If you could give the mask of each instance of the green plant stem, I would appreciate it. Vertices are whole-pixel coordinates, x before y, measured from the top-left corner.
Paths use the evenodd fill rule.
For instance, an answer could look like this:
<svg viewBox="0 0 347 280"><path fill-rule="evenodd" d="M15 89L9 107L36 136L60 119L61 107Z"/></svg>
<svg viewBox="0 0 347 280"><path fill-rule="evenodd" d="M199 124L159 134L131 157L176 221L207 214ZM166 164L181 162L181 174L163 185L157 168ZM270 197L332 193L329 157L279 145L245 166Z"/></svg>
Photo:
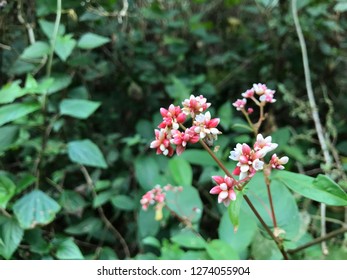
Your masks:
<svg viewBox="0 0 347 280"><path fill-rule="evenodd" d="M289 260L288 256L281 243L274 235L271 230L266 224L250 200L247 195L243 194L244 198L247 203L262 225L270 236L275 242L278 248L282 254L285 260ZM225 173L228 177L234 178L231 174L223 164L215 155L203 140L199 139L200 142L204 148L211 156Z"/></svg>
<svg viewBox="0 0 347 280"><path fill-rule="evenodd" d="M51 42L51 46L50 53L47 65L47 71L46 73L47 77L50 77L51 73L52 63L54 54L55 44L59 29L60 22L62 11L62 0L57 0L57 7L56 18L53 32Z"/></svg>
<svg viewBox="0 0 347 280"><path fill-rule="evenodd" d="M266 183L267 192L269 200L271 210L271 214L273 222L274 228L277 228L277 222L275 214L273 202L272 197L270 186L270 180L267 174L266 175L264 171L265 185Z"/></svg>
<svg viewBox="0 0 347 280"><path fill-rule="evenodd" d="M35 188L39 188L41 176L42 176L41 172L42 166L42 161L46 148L51 128L48 123L47 112L47 104L48 100L47 93L44 93L42 99L42 106L43 124L43 128L41 145L41 149L37 158L36 162L34 166L34 172L37 178ZM52 63L53 59L54 52L56 39L58 33L60 22L62 11L62 0L57 0L57 5L56 18L53 32L51 42L51 47L48 61L47 66L46 77L49 78L51 74Z"/></svg>
<svg viewBox="0 0 347 280"><path fill-rule="evenodd" d="M347 227L343 227L341 228L336 230L329 233L325 235L315 239L305 244L294 249L291 249L287 251L290 254L294 254L298 252L314 245L318 244L335 236L347 232Z"/></svg>

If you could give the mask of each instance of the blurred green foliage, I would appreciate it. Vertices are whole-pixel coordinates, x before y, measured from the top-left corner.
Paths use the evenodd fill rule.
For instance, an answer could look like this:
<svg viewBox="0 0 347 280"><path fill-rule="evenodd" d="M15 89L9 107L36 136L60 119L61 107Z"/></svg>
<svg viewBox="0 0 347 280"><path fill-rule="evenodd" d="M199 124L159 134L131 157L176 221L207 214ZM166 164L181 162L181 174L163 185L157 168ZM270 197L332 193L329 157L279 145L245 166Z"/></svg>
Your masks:
<svg viewBox="0 0 347 280"><path fill-rule="evenodd" d="M280 144L277 152L291 157L287 169L315 176L325 170L315 134L306 95L301 54L290 10L290 1L276 0L157 1L153 0L128 0L129 8L122 14L123 0L64 0L59 28L55 30L57 2L48 0L8 1L0 11L0 89L0 259L277 259L282 257L273 242L267 239L244 203L240 206L239 229L234 233L228 211L207 193L212 186L211 175L221 174L216 165L198 145L171 159L156 155L148 146L154 137L153 130L160 122L159 108L180 102L191 94L203 94L213 105L212 114L221 118L220 129L224 132L216 144L220 146L216 154L232 170L233 164L226 161L230 150L239 142L249 142L253 137L240 116L230 104L255 82L262 82L277 90L277 101L267 112L269 118L261 130ZM332 168L333 179L346 189L345 172L347 168L346 80L345 73L347 58L347 7L344 1L303 0L298 3L299 15L307 45L314 88L321 118L334 147L330 147L341 164ZM318 203L298 195L294 196L280 180L274 179L274 197L280 225L291 239L286 246L293 249L319 235ZM154 210L142 211L139 202L141 196L158 183L163 186L169 184L185 186L183 193L172 206L192 223L192 228L183 228L180 222L165 211L163 221L154 220ZM293 256L302 259L346 258L346 240L340 237L327 242L332 254L323 257L318 245ZM329 232L344 222L344 207L330 206L327 211ZM262 200L267 201L262 183L256 178L250 187L258 208L262 210ZM56 31L55 48L51 46Z"/></svg>

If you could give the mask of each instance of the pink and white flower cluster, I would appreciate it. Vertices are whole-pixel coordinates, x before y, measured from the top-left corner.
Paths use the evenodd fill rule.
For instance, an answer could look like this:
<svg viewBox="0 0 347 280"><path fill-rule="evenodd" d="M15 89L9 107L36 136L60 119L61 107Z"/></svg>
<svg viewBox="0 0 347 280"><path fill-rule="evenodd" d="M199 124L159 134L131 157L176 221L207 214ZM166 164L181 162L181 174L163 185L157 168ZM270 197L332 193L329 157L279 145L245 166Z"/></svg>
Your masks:
<svg viewBox="0 0 347 280"><path fill-rule="evenodd" d="M259 83L257 84L253 84L252 88L247 90L243 93L241 94L243 98L242 99L238 99L232 104L236 109L236 110L240 111L244 110L245 107L248 99L252 99L256 104L260 105L264 105L267 103L273 103L277 101L274 98L275 91L270 89L264 84ZM248 108L247 113L249 114L253 112L253 108ZM257 94L259 97L259 102L255 97Z"/></svg>
<svg viewBox="0 0 347 280"><path fill-rule="evenodd" d="M183 107L170 105L168 109L162 108L160 110L163 120L158 126L159 129L155 129L155 140L151 142L150 147L156 149L157 154L162 154L166 156L172 156L176 150L177 155L179 155L185 150L188 143L192 144L197 143L201 138L209 144L210 144L217 139L217 135L222 133L216 128L220 121L220 118L211 118L210 112L205 112L211 105L202 95L198 96L191 95L189 99L185 99L182 103ZM192 127L184 128L183 124L188 116L192 117Z"/></svg>
<svg viewBox="0 0 347 280"><path fill-rule="evenodd" d="M244 143L242 144L238 143L234 149L230 154L229 158L235 161L238 161L237 165L233 172L234 175L238 175L240 180L242 180L248 177L252 177L258 170L263 170L265 162L264 161L264 157L271 151L277 148L278 144L272 142L272 138L273 137L269 136L265 138L260 134L258 134L252 150L249 145ZM271 158L271 159L268 165L275 169L284 169L283 164L287 163L289 159L285 156L286 157L278 158L275 153Z"/></svg>
<svg viewBox="0 0 347 280"><path fill-rule="evenodd" d="M210 190L210 194L218 194L218 203L222 203L222 201L225 206L228 206L232 200L236 200L236 194L234 190L234 186L236 185L237 181L234 179L227 176L224 177L220 176L212 176L212 179L218 184Z"/></svg>
<svg viewBox="0 0 347 280"><path fill-rule="evenodd" d="M165 202L166 196L166 192L171 191L175 192L179 192L183 190L183 188L179 186L180 187L174 187L170 185L167 185L163 187L159 186L161 185L156 185L155 187L142 196L142 197L140 201L143 210L147 210L150 205L155 205L156 203L158 208L158 204L161 209Z"/></svg>

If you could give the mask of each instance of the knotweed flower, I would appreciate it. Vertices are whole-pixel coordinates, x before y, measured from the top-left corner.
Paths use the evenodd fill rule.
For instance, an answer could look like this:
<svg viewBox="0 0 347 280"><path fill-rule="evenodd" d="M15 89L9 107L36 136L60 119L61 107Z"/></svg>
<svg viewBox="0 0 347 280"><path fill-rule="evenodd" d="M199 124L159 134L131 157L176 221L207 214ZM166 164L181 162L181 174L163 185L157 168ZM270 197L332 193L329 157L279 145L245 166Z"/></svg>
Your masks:
<svg viewBox="0 0 347 280"><path fill-rule="evenodd" d="M237 108L235 109L239 111L242 109L243 109L247 102L248 101L244 98L242 99L237 99L232 105Z"/></svg>
<svg viewBox="0 0 347 280"><path fill-rule="evenodd" d="M289 160L290 159L286 156L284 156L280 158L278 158L276 154L273 154L269 163L270 164L272 168L277 169L283 170L284 168L284 166L283 165L287 163Z"/></svg>
<svg viewBox="0 0 347 280"><path fill-rule="evenodd" d="M156 153L158 154L162 154L166 156L172 156L174 152L174 150L171 146L170 143L170 139L166 130L162 128L161 130L155 129L155 132L156 140L152 141L150 145L150 148L156 148Z"/></svg>
<svg viewBox="0 0 347 280"><path fill-rule="evenodd" d="M267 86L264 84L259 83L257 84L253 84L253 89L255 93L259 95L263 95L267 89Z"/></svg>
<svg viewBox="0 0 347 280"><path fill-rule="evenodd" d="M156 185L154 188L149 191L144 195L143 195L141 200L140 201L143 210L147 210L149 205L154 205L155 203L162 204L164 203L166 195L160 185Z"/></svg>
<svg viewBox="0 0 347 280"><path fill-rule="evenodd" d="M230 152L229 158L235 161L238 161L237 166L234 171L234 174L239 176L240 181L248 176L253 176L258 170L262 170L264 163L261 159L264 157L264 153L262 150L256 151L251 149L248 145L244 143L245 144L237 144L233 151Z"/></svg>
<svg viewBox="0 0 347 280"><path fill-rule="evenodd" d="M217 183L217 185L213 187L210 191L211 194L218 194L218 203L222 203L222 201L225 206L229 206L231 200L236 200L236 194L234 190L234 187L236 182L234 179L227 176L223 177L219 176L212 176L213 180Z"/></svg>
<svg viewBox="0 0 347 280"><path fill-rule="evenodd" d="M275 91L273 90L268 89L266 90L265 90L264 94L259 97L259 100L262 102L272 103L276 102L276 98L275 100L274 97Z"/></svg>
<svg viewBox="0 0 347 280"><path fill-rule="evenodd" d="M171 104L168 109L162 108L159 110L163 118L162 124L161 122L158 127L160 128L177 129L179 128L179 124L184 122L186 118L186 116L182 111L180 107L181 106L175 106Z"/></svg>
<svg viewBox="0 0 347 280"><path fill-rule="evenodd" d="M253 147L255 151L261 151L265 154L264 155L270 151L271 151L277 148L278 146L278 144L270 142L272 141L272 137L271 136L267 136L265 139L262 135L263 134L258 134L256 140Z"/></svg>
<svg viewBox="0 0 347 280"><path fill-rule="evenodd" d="M211 115L209 111L204 114L200 114L195 117L194 126L194 132L200 135L200 139L202 139L206 140L208 144L212 144L215 139L216 141L218 133L219 134L221 134L221 132L216 128L220 121L220 119L218 118L211 119Z"/></svg>
<svg viewBox="0 0 347 280"><path fill-rule="evenodd" d="M198 134L194 131L195 127L194 126L190 128L187 128L184 133L178 130L172 130L172 138L170 141L171 143L176 145L176 151L177 155L180 155L186 148L187 143L193 143L193 144L198 142L200 138Z"/></svg>
<svg viewBox="0 0 347 280"><path fill-rule="evenodd" d="M211 103L207 103L207 99L202 96L204 95L197 96L191 95L189 99L185 99L182 103L183 107L182 111L187 115L189 115L190 114L192 118L195 118L196 115L199 114L203 113L205 111L210 107Z"/></svg>
<svg viewBox="0 0 347 280"><path fill-rule="evenodd" d="M245 92L241 94L244 98L249 98L253 97L255 92L254 88L250 88L252 89L249 89Z"/></svg>

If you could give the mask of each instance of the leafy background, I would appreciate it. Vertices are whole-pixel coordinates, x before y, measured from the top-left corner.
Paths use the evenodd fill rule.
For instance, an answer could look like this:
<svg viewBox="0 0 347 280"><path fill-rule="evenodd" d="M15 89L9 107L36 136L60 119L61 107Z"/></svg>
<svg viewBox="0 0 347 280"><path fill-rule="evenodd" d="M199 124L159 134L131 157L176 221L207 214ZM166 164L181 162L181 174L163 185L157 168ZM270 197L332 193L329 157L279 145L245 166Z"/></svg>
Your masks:
<svg viewBox="0 0 347 280"><path fill-rule="evenodd" d="M280 144L276 152L291 157L286 169L315 177L329 168L332 178L346 190L347 148L346 101L346 47L347 3L343 1L298 0L299 17L307 44L314 90L321 119L333 144L330 149L341 164L331 167L324 166L307 99L300 49L288 0L255 0L177 1L131 0L124 16L120 14L124 0L63 1L62 13L51 64L51 43L57 9L56 2L49 0L25 1L8 1L0 10L1 75L0 82L0 258L13 259L280 259L281 255L272 241L268 240L245 204L241 205L239 230L234 232L227 210L207 193L213 184L210 176L220 173L216 165L197 145L180 156L170 159L157 155L148 147L160 119L159 108L187 98L191 93L204 95L213 103L212 114L221 118L218 157L226 161L230 150L239 142L252 142L251 134L242 127L244 121L230 104L255 82L262 82L277 90L277 102L268 109L268 120L261 130ZM290 240L286 246L293 249L320 235L319 203L303 196L299 189L289 189L278 179L274 179L273 192L279 223L283 225ZM139 202L141 196L156 184L169 184L184 186L184 193L171 207L179 207L181 214L191 219L194 230L185 227L176 219L164 211L164 220L154 221L154 210L142 211ZM298 259L347 259L346 236L340 235L328 241L329 255L324 257L318 244L291 257ZM345 208L340 206L327 206L327 231L332 231L347 223ZM255 178L249 188L255 200L266 196L262 180Z"/></svg>

